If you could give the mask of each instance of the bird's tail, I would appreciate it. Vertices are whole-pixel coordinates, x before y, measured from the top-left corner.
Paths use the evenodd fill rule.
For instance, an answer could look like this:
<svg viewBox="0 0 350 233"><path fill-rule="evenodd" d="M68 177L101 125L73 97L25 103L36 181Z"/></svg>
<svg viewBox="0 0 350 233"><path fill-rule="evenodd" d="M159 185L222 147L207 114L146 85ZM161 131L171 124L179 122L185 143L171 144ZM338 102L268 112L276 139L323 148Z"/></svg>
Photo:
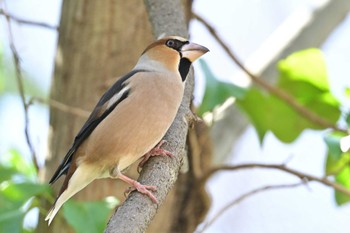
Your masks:
<svg viewBox="0 0 350 233"><path fill-rule="evenodd" d="M50 225L53 219L63 204L71 197L85 187L90 183L96 178L96 173L92 172L92 171L91 167L87 165L81 164L75 171L71 176L67 175L63 185L61 191L53 205L49 211L44 221L48 221L48 225Z"/></svg>

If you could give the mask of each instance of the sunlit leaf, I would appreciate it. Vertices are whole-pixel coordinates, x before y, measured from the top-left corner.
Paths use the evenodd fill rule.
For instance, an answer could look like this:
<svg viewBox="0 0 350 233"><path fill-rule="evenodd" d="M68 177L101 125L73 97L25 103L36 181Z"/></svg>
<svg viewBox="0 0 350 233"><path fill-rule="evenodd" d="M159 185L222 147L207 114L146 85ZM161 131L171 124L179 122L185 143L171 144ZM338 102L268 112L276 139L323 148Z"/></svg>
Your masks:
<svg viewBox="0 0 350 233"><path fill-rule="evenodd" d="M342 185L348 189L350 190L350 166L347 166L343 168L341 172L339 172L337 176L335 178L336 182ZM335 191L335 198L336 202L338 205L342 205L348 202L350 202L350 196L338 191Z"/></svg>
<svg viewBox="0 0 350 233"><path fill-rule="evenodd" d="M204 60L200 60L201 67L205 76L205 90L203 99L201 104L197 110L197 114L201 116L206 112L211 111L217 106L223 103L230 97L243 98L246 92L246 89L230 83L220 81L212 72L207 64Z"/></svg>
<svg viewBox="0 0 350 233"><path fill-rule="evenodd" d="M299 88L295 88L286 85L291 84L299 83L310 84L308 86L301 87L301 91L304 91L313 89L317 89L323 92L327 92L330 90L327 76L327 72L325 63L323 55L320 50L315 48L303 50L294 53L278 63L278 68L282 77L279 80L279 86L291 91L291 92L295 91L300 92ZM302 93L302 95L307 95L308 97L309 93Z"/></svg>
<svg viewBox="0 0 350 233"><path fill-rule="evenodd" d="M335 159L333 155L328 151L326 161L326 169L325 171L327 176L330 175L336 175L345 167L349 165L350 161L350 152L344 153L343 152L339 158L340 159Z"/></svg>
<svg viewBox="0 0 350 233"><path fill-rule="evenodd" d="M114 203L107 199L107 200L98 201L92 202L78 202L73 200L69 200L63 207L63 213L66 220L74 229L76 233L83 233L87 232L92 233L98 233L103 232L105 227L108 220L108 217L110 213L112 208L116 206L117 203L114 199Z"/></svg>
<svg viewBox="0 0 350 233"><path fill-rule="evenodd" d="M280 72L280 77L276 86L293 96L295 100L314 113L331 123L335 124L340 116L340 106L339 102L330 92L324 60L321 52L316 49L310 49L298 52L291 55L287 58L279 62L278 68ZM288 104L277 97L261 91L253 87L246 94L243 99L238 99L237 102L241 108L245 111L255 127L261 142L267 131L271 131L278 139L284 142L292 142L306 129L323 129L322 127L302 116L298 113Z"/></svg>
<svg viewBox="0 0 350 233"><path fill-rule="evenodd" d="M348 98L350 98L350 87L346 87L345 90L345 96Z"/></svg>
<svg viewBox="0 0 350 233"><path fill-rule="evenodd" d="M322 52L318 49L307 49L294 53L285 59L280 61L278 64L278 68L280 72L280 77L278 81L278 87L291 94L299 102L313 112L332 123L336 123L340 116L340 103L330 91L327 75L326 66ZM320 127L311 127L316 129Z"/></svg>

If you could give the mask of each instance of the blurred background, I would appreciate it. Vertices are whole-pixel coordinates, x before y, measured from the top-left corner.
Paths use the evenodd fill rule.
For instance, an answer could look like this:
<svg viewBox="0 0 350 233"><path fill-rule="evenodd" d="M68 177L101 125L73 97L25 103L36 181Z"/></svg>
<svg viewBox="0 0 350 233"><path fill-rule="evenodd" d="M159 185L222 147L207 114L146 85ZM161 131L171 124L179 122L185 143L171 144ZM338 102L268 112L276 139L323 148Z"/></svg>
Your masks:
<svg viewBox="0 0 350 233"><path fill-rule="evenodd" d="M195 65L195 104L206 123L213 144L211 166L246 164L279 164L311 176L328 179L333 183L350 188L349 153L340 151L339 140L347 135L350 91L349 65L350 57L350 2L346 0L248 0L220 1L198 0L191 2L191 8L195 15L189 22L190 39L209 48L210 52ZM1 232L33 232L38 222L39 204L34 202L32 196L39 195L45 196L49 189L46 185L37 187L12 207L20 211L9 217L9 209L2 208L20 188L11 191L11 182L15 184L29 182L42 185L32 164L32 153L28 147L24 131L26 124L22 101L16 80L16 68L11 47L12 42L18 54L26 101L33 99L29 107L27 123L30 139L40 168L45 168L45 158L49 154L50 108L56 104L48 101L55 68L55 55L57 61L58 27L60 23L62 1L58 0L1 0L0 30L0 153L3 172L0 176L1 180L0 218ZM321 233L338 232L348 232L348 216L350 216L349 197L320 182L309 182L305 184L289 187L300 182L300 177L274 169L249 169L219 172L210 177L206 185L211 204L204 221L196 227L196 232L238 232L242 233L265 232L317 232ZM273 96L270 91L259 87L229 56L201 19L214 28L218 36L248 69L259 78L289 93L304 106L336 127L329 127L301 119L299 115L290 114ZM245 194L262 187L266 189L245 198ZM109 204L106 219L111 208L115 207L116 201L104 201ZM222 208L235 201L232 206L223 212ZM27 22L41 22L46 26L31 24ZM73 229L78 233L81 228L73 225ZM12 229L10 222L18 227ZM81 110L91 111L88 107Z"/></svg>

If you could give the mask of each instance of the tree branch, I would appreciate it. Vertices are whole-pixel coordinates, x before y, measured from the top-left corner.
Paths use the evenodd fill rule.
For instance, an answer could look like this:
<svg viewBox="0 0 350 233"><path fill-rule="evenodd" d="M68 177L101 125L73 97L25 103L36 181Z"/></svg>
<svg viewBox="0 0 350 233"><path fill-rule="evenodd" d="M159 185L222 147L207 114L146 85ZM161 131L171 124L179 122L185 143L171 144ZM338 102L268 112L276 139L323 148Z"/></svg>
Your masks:
<svg viewBox="0 0 350 233"><path fill-rule="evenodd" d="M204 225L195 233L201 233L203 232L210 226L221 216L227 211L231 208L238 204L249 197L250 197L259 193L261 193L267 191L281 189L292 188L297 187L303 184L305 184L305 182L298 182L300 183L291 184L271 185L269 185L254 189L242 195L236 199L235 199L227 204L222 208L209 220L204 223Z"/></svg>
<svg viewBox="0 0 350 233"><path fill-rule="evenodd" d="M6 12L5 13L4 9L0 9L0 15L4 15L8 21L11 20L21 24L25 24L27 25L41 27L46 28L52 30L58 30L58 28L57 26L53 26L46 23L38 22L22 19Z"/></svg>
<svg viewBox="0 0 350 233"><path fill-rule="evenodd" d="M155 195L161 206L165 198L177 179L178 173L182 163L183 158L186 153L186 138L189 124L188 119L191 119L191 116L189 107L193 91L193 73L192 70L187 78L184 96L183 100L175 120L164 138L168 143L165 149L171 151L176 157L172 159L158 156L150 159L145 165L138 180L141 184L154 185L158 186ZM110 220L105 231L107 233L127 232L134 233L145 232L148 226L155 215L159 207L155 204L147 197L137 192L132 192L125 201L116 211ZM187 37L187 28L185 23L184 14L180 0L144 0L146 6L150 21L153 27L155 38L164 33L168 35L177 35Z"/></svg>
<svg viewBox="0 0 350 233"><path fill-rule="evenodd" d="M3 9L0 9L5 15L7 22L8 30L9 42L14 62L14 64L16 72L16 79L19 92L24 111L25 128L24 129L26 141L30 151L33 162L38 173L39 169L39 168L36 156L35 150L32 143L30 138L29 127L29 117L28 110L29 106L27 102L26 103L25 92L23 82L23 77L21 72L20 61L19 56L14 43L14 39L12 30L9 15L8 17L5 13Z"/></svg>
<svg viewBox="0 0 350 233"><path fill-rule="evenodd" d="M234 62L237 66L249 76L253 82L267 91L271 94L277 97L286 103L294 109L298 113L303 117L316 124L320 126L325 128L329 128L347 133L348 130L342 129L323 118L319 116L302 105L292 96L286 92L270 84L256 75L249 71L238 58L218 34L214 28L203 18L197 14L193 13L193 17L203 24L207 29L210 33L217 41L227 54Z"/></svg>
<svg viewBox="0 0 350 233"><path fill-rule="evenodd" d="M267 164L251 163L247 163L249 164L244 164L232 166L226 165L228 166L222 166L215 168L212 169L203 176L201 180L201 185L205 185L206 181L215 173L219 171L232 171L244 169L259 168L270 169L274 169L282 171L288 173L297 177L304 181L314 181L325 185L331 187L336 190L350 196L350 190L343 186L334 182L333 182L326 177L322 177L322 178L312 175L290 168L289 168L284 164Z"/></svg>
<svg viewBox="0 0 350 233"><path fill-rule="evenodd" d="M31 97L28 103L28 106L32 105L35 101L36 102L43 104L47 104L52 107L62 112L68 113L73 115L81 117L87 119L90 114L90 112L76 107L70 106L56 100L51 99L47 100L41 98L35 97Z"/></svg>

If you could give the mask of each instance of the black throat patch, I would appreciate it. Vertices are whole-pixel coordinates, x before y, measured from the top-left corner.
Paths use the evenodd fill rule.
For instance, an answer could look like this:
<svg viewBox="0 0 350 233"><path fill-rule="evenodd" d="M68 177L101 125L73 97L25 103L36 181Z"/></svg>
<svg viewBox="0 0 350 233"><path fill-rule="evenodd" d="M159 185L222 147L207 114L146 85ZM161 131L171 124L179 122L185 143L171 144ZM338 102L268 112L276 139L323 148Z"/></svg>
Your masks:
<svg viewBox="0 0 350 233"><path fill-rule="evenodd" d="M185 81L189 71L191 64L192 64L191 61L186 58L181 58L180 61L178 69L182 79L182 81Z"/></svg>

